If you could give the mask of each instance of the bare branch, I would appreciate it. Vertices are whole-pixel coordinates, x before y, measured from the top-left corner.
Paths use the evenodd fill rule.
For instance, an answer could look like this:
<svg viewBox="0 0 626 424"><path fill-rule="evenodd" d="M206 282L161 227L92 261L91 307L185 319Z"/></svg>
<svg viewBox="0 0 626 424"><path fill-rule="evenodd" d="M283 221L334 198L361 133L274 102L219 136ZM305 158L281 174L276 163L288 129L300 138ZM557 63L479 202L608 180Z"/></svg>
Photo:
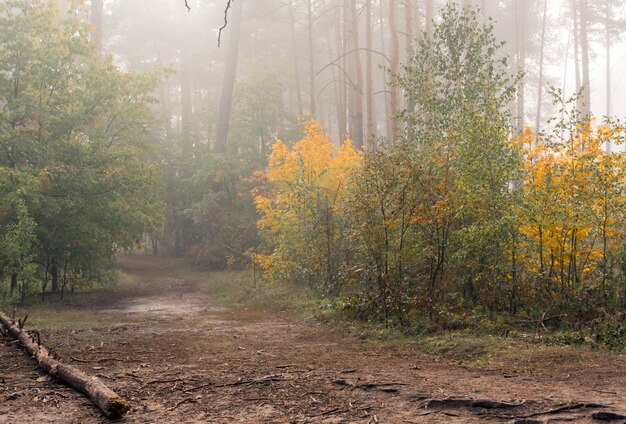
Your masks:
<svg viewBox="0 0 626 424"><path fill-rule="evenodd" d="M228 13L232 3L235 0L228 0L224 12L224 21L223 26L219 28L218 39L218 49L221 45L221 35L223 30L227 27L228 21Z"/></svg>

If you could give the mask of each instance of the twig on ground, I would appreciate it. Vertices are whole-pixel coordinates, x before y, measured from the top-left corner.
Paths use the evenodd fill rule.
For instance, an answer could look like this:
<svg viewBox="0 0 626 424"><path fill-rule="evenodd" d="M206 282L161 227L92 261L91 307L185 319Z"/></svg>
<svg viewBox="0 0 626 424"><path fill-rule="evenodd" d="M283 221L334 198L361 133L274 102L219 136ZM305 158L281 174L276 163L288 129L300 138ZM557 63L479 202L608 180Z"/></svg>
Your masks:
<svg viewBox="0 0 626 424"><path fill-rule="evenodd" d="M257 379L251 380L241 380L231 383L227 383L214 386L217 387L231 387L235 386L244 385L248 386L254 384L261 384L276 381L283 381L284 379L283 374L270 374Z"/></svg>
<svg viewBox="0 0 626 424"><path fill-rule="evenodd" d="M405 386L408 384L400 382L380 383L369 383L361 384L357 385L348 380L344 379L336 379L331 382L341 386L349 387L353 389L358 389L365 390L376 389L384 392L391 393L395 393L399 390L393 387L397 386Z"/></svg>
<svg viewBox="0 0 626 424"><path fill-rule="evenodd" d="M176 409L181 405L185 403L198 403L198 400L193 398L186 398L176 403L173 407L168 410L171 411L172 411Z"/></svg>
<svg viewBox="0 0 626 424"><path fill-rule="evenodd" d="M570 403L570 404L552 409L537 412L523 415L503 415L493 416L494 418L513 419L520 419L536 417L546 415L553 415L558 414L562 412L576 410L580 409L599 408L607 408L607 405L592 403Z"/></svg>

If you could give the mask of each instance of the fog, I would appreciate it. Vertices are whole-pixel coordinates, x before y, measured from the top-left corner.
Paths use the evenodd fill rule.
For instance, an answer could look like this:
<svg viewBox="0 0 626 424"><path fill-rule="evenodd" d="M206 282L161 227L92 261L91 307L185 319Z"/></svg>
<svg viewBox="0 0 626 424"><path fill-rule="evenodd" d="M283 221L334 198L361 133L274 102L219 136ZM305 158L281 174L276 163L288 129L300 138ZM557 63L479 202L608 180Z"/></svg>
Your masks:
<svg viewBox="0 0 626 424"><path fill-rule="evenodd" d="M268 0L242 2L241 33L235 71L235 94L256 83L261 73L280 86L283 101L275 110L279 115L263 137L271 138L284 130L281 119L292 121L312 113L337 137L354 137L363 125L365 138L387 134L389 109L388 68L393 48L393 32L398 34L400 63L406 63L415 47L414 39L423 34L430 19L438 20L438 11L444 2L426 1L397 2L395 24L390 22L390 2L329 0L305 1ZM105 0L104 48L123 67L136 70L171 68L174 72L168 78L160 100L163 113L170 116L172 125L180 131L183 124L182 98L189 89L191 129L195 144L213 144L228 51L233 48L232 23L237 20L234 6L229 12L230 21L222 33L222 44L218 47L219 28L224 25L226 1L189 1L189 11L182 0L141 0L125 1ZM482 19L493 19L497 39L506 42L504 50L510 57L511 73L521 69L525 72L523 110L524 124L535 126L538 88L543 90L542 119L550 113L552 100L547 94L547 86L563 88L566 97L578 91L575 68L582 69L581 30L570 0L548 1L543 52L544 74L540 88L539 77L544 2L540 0L524 1L482 1L473 2L482 9ZM626 114L626 107L620 99L626 94L622 69L626 58L624 47L624 6L619 2L589 0L586 33L589 45L589 59L591 111L597 116ZM377 106L370 125L365 117L361 125L351 122L359 106L353 104L367 101L364 79L370 59L374 97ZM607 88L607 42L610 47L611 86ZM357 27L352 25L352 7L356 7ZM355 65L354 55L360 55L360 65ZM366 40L368 24L371 29L370 40ZM361 98L354 101L352 90ZM607 105L607 90L612 93ZM358 42L352 35L358 30ZM515 116L520 110L512 107Z"/></svg>

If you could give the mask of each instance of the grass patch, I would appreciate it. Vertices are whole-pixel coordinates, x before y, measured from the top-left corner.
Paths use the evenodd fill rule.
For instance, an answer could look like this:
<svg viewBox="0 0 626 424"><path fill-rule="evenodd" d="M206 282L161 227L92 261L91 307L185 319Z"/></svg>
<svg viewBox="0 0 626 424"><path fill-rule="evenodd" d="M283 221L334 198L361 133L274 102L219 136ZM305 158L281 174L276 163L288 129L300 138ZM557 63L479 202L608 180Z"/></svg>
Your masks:
<svg viewBox="0 0 626 424"><path fill-rule="evenodd" d="M43 304L17 308L16 317L24 317L27 313L29 316L27 323L27 328L34 328L40 330L82 330L102 328L107 327L116 321L111 316L86 309L68 309L68 307L60 304Z"/></svg>
<svg viewBox="0 0 626 424"><path fill-rule="evenodd" d="M288 312L303 317L314 315L319 312L322 301L305 287L293 284L286 284L255 282L250 273L246 271L214 271L188 270L180 274L180 278L194 280L200 289L214 298L225 303L248 307L253 306L277 312Z"/></svg>
<svg viewBox="0 0 626 424"><path fill-rule="evenodd" d="M0 307L4 313L11 316L15 307L15 319L28 315L27 327L42 330L80 330L104 328L117 322L113 315L100 312L93 306L110 304L117 291L132 290L139 285L136 277L123 271L118 271L109 285L97 285L93 287L85 287L77 290L73 293L65 292L62 297L58 294L46 293L45 300L42 304L40 293L31 295L23 302L19 302L17 298L5 298ZM111 288L115 286L115 291Z"/></svg>

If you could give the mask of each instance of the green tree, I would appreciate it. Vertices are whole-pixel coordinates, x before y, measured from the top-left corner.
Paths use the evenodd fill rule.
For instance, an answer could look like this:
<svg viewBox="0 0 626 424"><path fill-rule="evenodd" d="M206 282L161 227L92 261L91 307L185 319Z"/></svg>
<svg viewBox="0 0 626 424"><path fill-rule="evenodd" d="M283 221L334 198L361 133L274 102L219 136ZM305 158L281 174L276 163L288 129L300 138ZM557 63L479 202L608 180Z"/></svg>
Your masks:
<svg viewBox="0 0 626 424"><path fill-rule="evenodd" d="M116 249L130 246L161 225L161 204L157 197L158 167L146 160L150 150L152 117L150 106L158 78L156 74L137 75L123 72L115 66L110 58L101 58L90 39L87 13L76 2L62 15L53 2L43 1L10 0L0 4L0 169L6 176L7 192L19 192L19 181L33 181L24 200L25 215L34 220L33 230L36 238L30 253L43 272L42 296L50 280L52 292L59 289L61 276L71 270L97 277L108 266ZM5 239L20 226L3 225L0 229Z"/></svg>
<svg viewBox="0 0 626 424"><path fill-rule="evenodd" d="M446 279L454 285L448 292L455 296L462 293L468 301L482 300L493 306L494 292L505 290L506 282L503 278L508 263L506 246L513 236L511 213L513 195L509 186L515 179L520 157L509 142L511 132L508 106L514 98L517 79L508 72L507 59L502 52L503 45L494 38L492 26L481 24L477 8L471 7L460 8L452 1L441 12L441 21L434 25L432 37L422 36L413 60L396 77L395 83L403 89L408 101L416 106L416 113L400 113L400 119L408 125L402 142L412 147L415 171L413 179L420 194L416 199L414 223L419 227L423 245L422 262L427 263L429 297L434 298Z"/></svg>

